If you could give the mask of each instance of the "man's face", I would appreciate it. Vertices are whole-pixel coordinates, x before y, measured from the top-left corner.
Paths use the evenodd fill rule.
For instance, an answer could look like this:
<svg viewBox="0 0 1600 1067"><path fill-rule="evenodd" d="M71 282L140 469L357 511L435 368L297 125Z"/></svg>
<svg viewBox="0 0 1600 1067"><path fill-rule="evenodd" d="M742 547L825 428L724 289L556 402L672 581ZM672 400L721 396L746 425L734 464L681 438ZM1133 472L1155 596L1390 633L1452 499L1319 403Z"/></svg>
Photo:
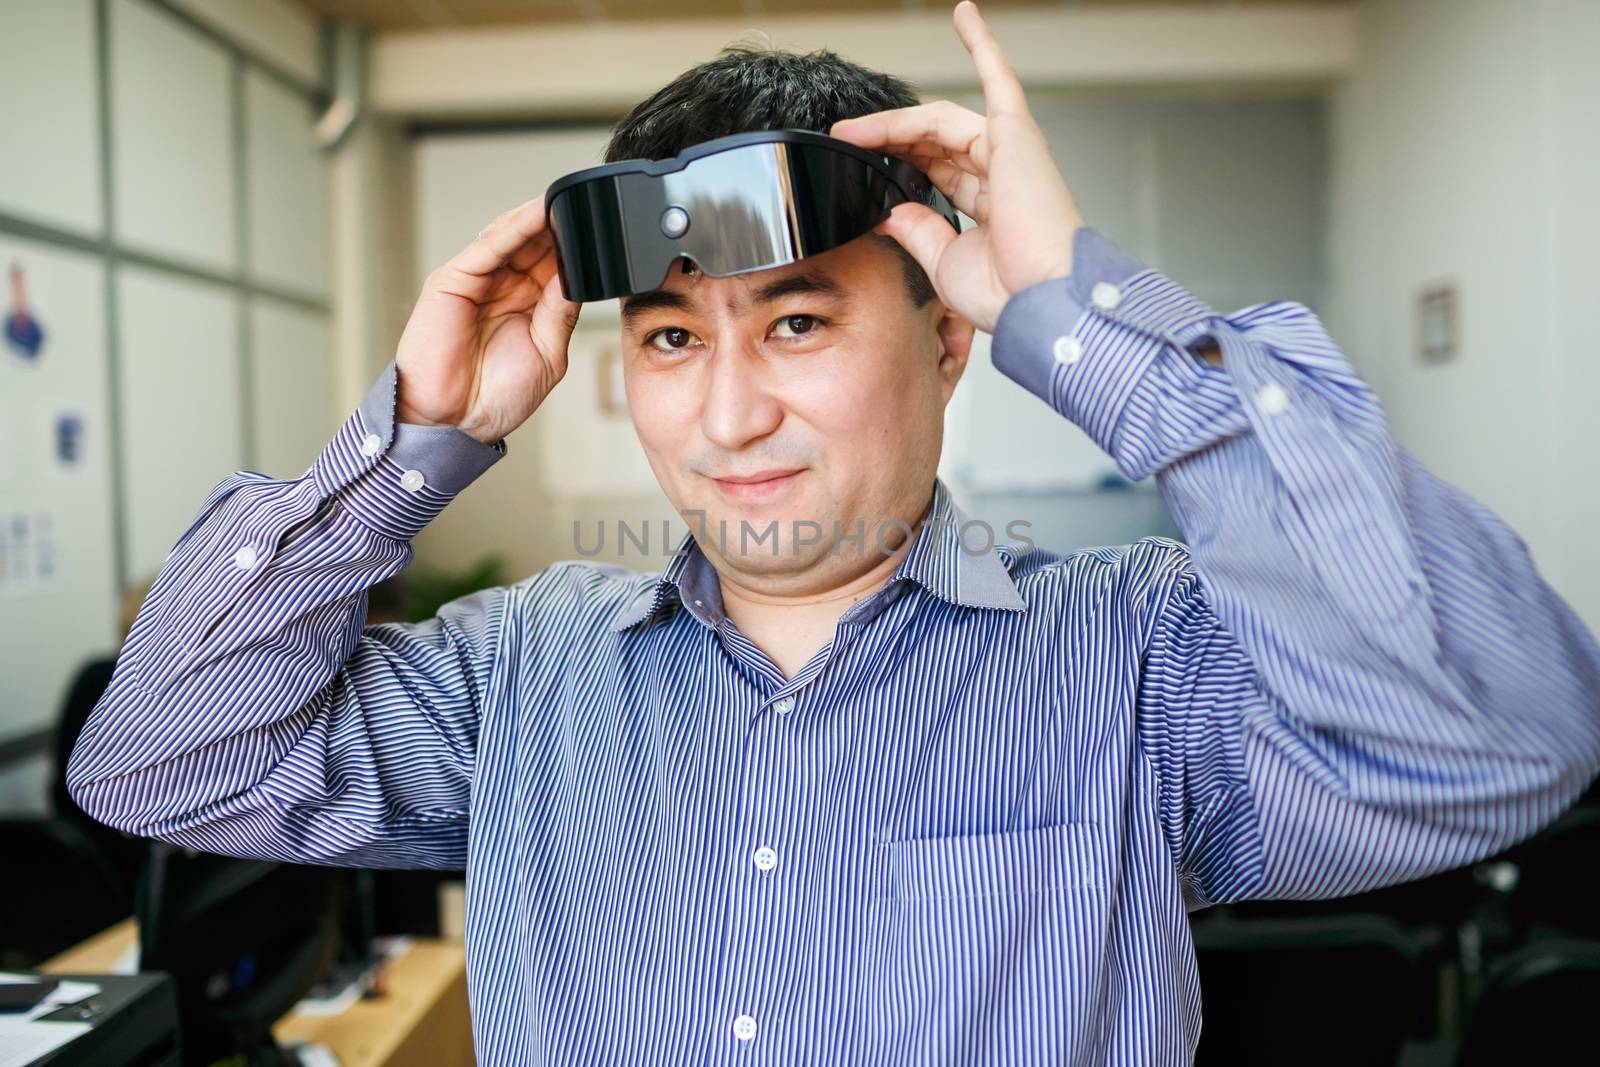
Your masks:
<svg viewBox="0 0 1600 1067"><path fill-rule="evenodd" d="M881 558L879 536L890 547L904 535L897 520L916 525L929 498L941 446L943 410L965 365L973 330L935 300L915 308L906 288L900 259L884 241L869 236L787 266L725 278L674 269L661 289L623 300L624 371L628 401L639 440L667 497L684 516L720 572L744 584L782 594L821 591L864 571ZM865 524L865 543L837 540L836 530L852 535Z"/></svg>

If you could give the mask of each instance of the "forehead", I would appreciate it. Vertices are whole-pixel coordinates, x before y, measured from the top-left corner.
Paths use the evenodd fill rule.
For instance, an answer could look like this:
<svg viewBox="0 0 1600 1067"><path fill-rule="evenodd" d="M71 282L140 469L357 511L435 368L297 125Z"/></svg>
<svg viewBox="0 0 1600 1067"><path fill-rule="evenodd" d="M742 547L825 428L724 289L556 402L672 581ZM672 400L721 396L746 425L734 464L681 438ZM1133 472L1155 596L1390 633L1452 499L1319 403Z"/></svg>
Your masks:
<svg viewBox="0 0 1600 1067"><path fill-rule="evenodd" d="M625 317L661 307L682 308L685 303L729 306L735 310L800 294L844 300L868 293L885 283L897 281L900 275L897 257L881 241L865 235L828 251L777 267L724 277L710 276L692 266L686 271L687 260L676 260L663 284L657 290L622 298L621 303ZM677 299L662 300L663 294Z"/></svg>

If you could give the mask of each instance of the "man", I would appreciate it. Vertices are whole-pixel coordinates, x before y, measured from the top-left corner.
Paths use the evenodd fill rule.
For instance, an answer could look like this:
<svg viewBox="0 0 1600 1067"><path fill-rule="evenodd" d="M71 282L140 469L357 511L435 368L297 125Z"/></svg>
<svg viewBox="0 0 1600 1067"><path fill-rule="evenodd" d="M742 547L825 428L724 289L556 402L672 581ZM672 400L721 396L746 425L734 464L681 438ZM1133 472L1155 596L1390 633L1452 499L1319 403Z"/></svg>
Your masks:
<svg viewBox="0 0 1600 1067"><path fill-rule="evenodd" d="M447 605L431 623L363 628L363 590L406 566L411 536L493 461L562 377L576 308L562 299L540 200L504 214L427 281L392 366L302 479L237 474L220 483L172 554L73 761L78 802L113 825L205 849L298 861L467 867L469 972L477 1053L488 1063L1187 1063L1198 1037L1199 995L1185 911L1216 901L1345 894L1474 861L1532 832L1578 795L1600 765L1600 648L1538 575L1514 532L1394 447L1375 399L1306 308L1281 302L1222 317L1082 223L1009 67L973 5L954 13L987 95L986 117L941 102L917 106L901 84L829 56L734 53L691 71L623 120L608 156L662 155L736 129L802 125L915 161L978 225L959 236L923 206L899 206L879 233L784 267L724 279L689 271L623 303L626 388L641 445L673 505L703 515L696 545L657 577L576 562ZM969 552L936 470L942 416L977 329L993 331L995 364L1093 435L1132 478L1154 473L1190 545L1157 538L1062 556L1011 547ZM826 543L719 543L717 529L822 522ZM871 543L899 522L917 532L902 545Z"/></svg>

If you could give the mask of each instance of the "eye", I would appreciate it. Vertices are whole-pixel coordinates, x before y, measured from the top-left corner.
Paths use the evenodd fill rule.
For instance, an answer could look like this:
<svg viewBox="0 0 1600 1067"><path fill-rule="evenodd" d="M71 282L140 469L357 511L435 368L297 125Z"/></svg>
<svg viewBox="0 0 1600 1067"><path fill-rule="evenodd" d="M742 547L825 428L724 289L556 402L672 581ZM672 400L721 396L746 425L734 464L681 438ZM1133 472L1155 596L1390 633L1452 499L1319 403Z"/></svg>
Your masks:
<svg viewBox="0 0 1600 1067"><path fill-rule="evenodd" d="M679 351L689 346L694 341L694 335L689 331L680 327L670 327L653 331L645 340L646 346L661 351Z"/></svg>
<svg viewBox="0 0 1600 1067"><path fill-rule="evenodd" d="M823 325L823 321L816 316L805 314L788 315L774 323L774 332L780 337L787 339L797 338L813 333Z"/></svg>

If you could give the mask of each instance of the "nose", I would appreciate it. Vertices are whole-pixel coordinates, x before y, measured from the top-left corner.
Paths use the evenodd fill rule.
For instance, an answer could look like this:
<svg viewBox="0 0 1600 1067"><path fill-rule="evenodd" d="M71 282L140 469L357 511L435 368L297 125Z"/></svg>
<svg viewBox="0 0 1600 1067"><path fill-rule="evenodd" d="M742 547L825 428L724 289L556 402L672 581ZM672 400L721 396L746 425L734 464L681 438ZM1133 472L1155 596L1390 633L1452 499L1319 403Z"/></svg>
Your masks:
<svg viewBox="0 0 1600 1067"><path fill-rule="evenodd" d="M759 355L743 347L723 347L714 353L709 362L702 408L702 432L709 442L728 452L740 450L772 433L782 422L784 412L781 404L769 387L765 364Z"/></svg>

